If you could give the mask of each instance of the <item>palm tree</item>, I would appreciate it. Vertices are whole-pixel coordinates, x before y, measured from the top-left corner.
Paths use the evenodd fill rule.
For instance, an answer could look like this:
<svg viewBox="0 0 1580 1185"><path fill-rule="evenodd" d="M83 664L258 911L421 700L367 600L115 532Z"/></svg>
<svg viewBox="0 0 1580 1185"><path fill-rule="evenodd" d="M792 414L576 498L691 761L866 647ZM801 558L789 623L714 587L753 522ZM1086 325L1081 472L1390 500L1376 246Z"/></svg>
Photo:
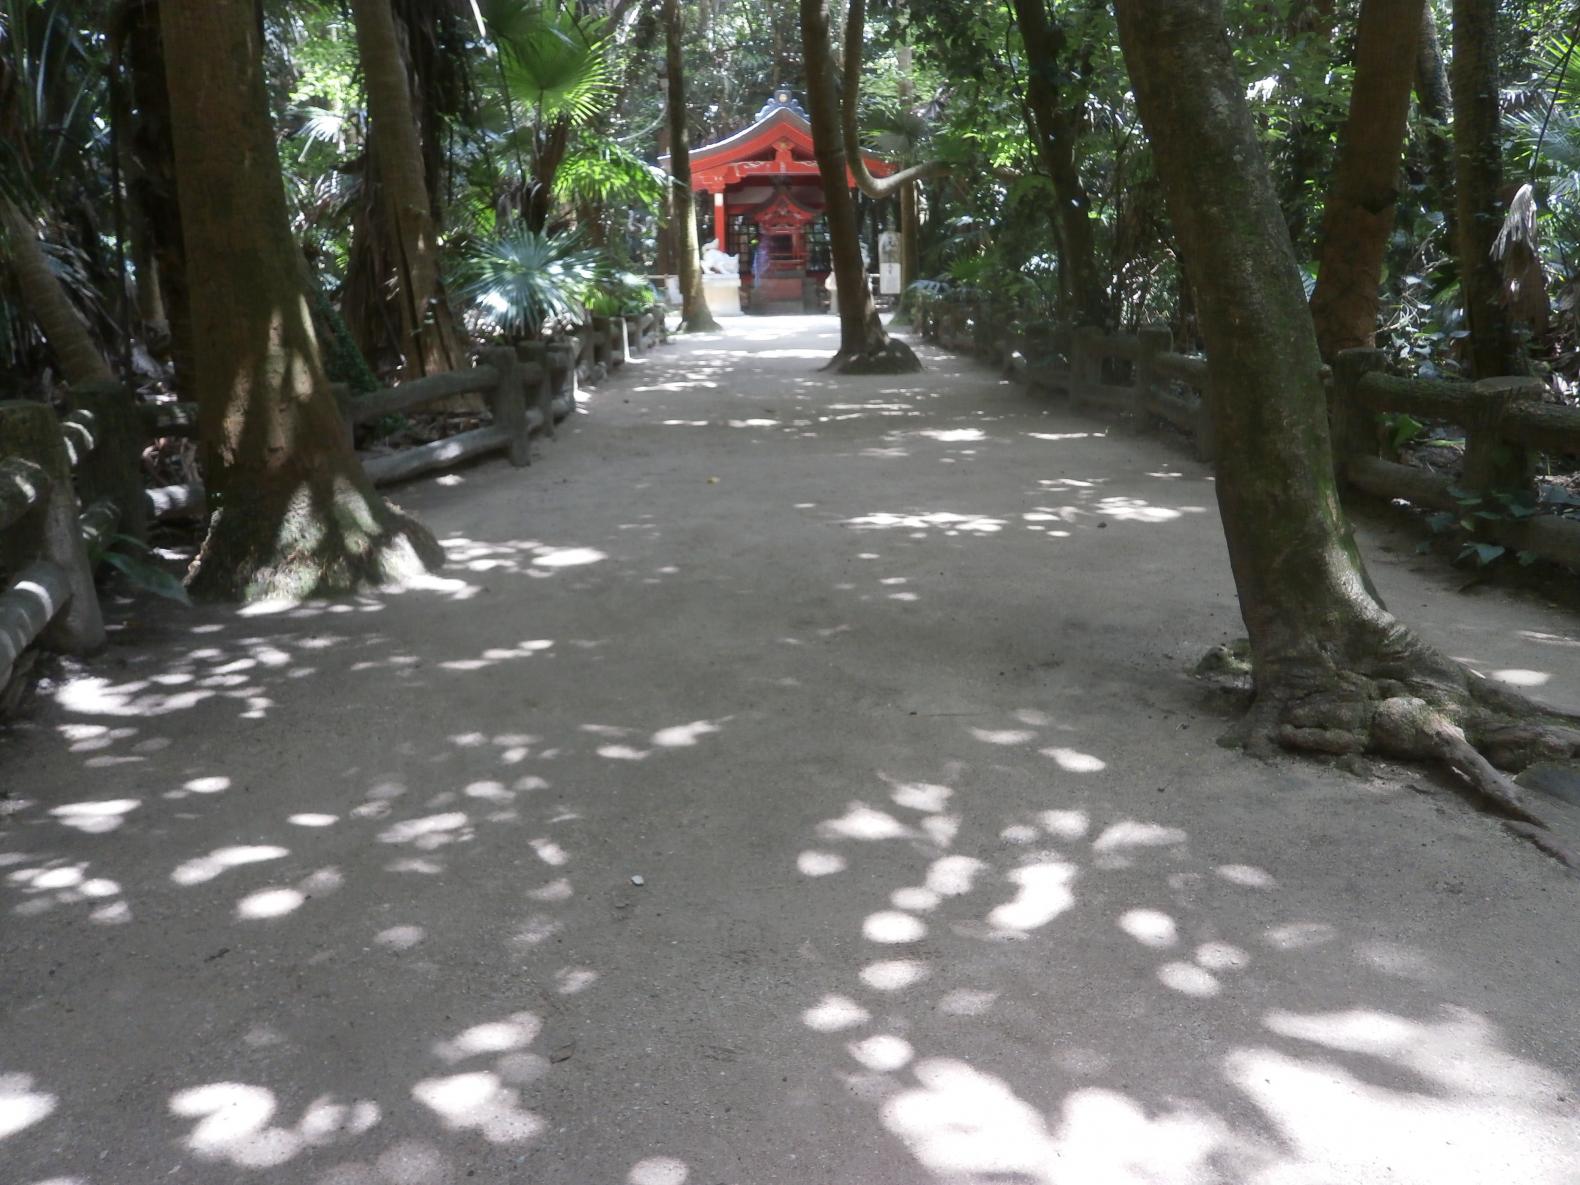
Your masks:
<svg viewBox="0 0 1580 1185"><path fill-rule="evenodd" d="M484 27L494 47L502 101L508 123L507 146L520 171L516 205L528 230L541 233L548 224L554 205L558 174L572 156L576 133L609 108L614 96L604 20L579 14L555 0L489 0L481 4Z"/></svg>
<svg viewBox="0 0 1580 1185"><path fill-rule="evenodd" d="M35 321L69 384L113 380L113 375L81 309L99 307L98 286L110 277L98 275L86 248L97 248L96 243L75 243L62 235L51 246L41 239L40 226L53 231L66 223L56 212L66 207L82 212L81 225L93 226L95 211L109 205L100 166L104 139L94 121L94 111L104 100L104 71L94 48L79 32L86 14L79 0L50 0L45 4L8 0L0 4L0 231L4 235L5 264L21 305L5 321Z"/></svg>

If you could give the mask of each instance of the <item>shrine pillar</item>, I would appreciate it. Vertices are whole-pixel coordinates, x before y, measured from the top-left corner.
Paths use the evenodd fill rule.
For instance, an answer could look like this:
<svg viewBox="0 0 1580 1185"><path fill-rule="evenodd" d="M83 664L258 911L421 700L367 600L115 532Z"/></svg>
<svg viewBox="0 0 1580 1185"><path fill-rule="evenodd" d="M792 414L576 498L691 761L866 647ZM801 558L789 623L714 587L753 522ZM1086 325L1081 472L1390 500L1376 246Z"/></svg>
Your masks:
<svg viewBox="0 0 1580 1185"><path fill-rule="evenodd" d="M725 204L725 194L722 189L713 193L714 201L714 229L717 248L722 252L727 252L727 222Z"/></svg>

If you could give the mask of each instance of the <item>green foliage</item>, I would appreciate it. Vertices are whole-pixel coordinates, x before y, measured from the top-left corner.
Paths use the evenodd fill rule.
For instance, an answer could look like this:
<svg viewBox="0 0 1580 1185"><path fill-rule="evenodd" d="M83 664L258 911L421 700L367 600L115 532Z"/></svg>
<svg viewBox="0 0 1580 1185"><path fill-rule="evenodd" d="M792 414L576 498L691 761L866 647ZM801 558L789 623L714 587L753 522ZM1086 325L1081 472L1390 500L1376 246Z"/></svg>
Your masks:
<svg viewBox="0 0 1580 1185"><path fill-rule="evenodd" d="M381 384L353 340L343 319L321 290L315 284L310 291L310 301L315 325L324 327L320 335L320 347L326 374L331 382L347 384L353 393L361 394L380 389Z"/></svg>
<svg viewBox="0 0 1580 1185"><path fill-rule="evenodd" d="M456 296L472 308L485 324L506 335L536 337L547 320L556 317L578 317L584 311L580 296L599 273L599 253L584 247L575 233L539 234L517 226L491 237L474 239L461 250L453 268L452 279Z"/></svg>
<svg viewBox="0 0 1580 1185"><path fill-rule="evenodd" d="M614 142L588 137L581 141L561 164L555 178L554 193L567 201L599 208L636 206L655 213L661 209L666 195L666 179L661 171L646 163L636 154Z"/></svg>
<svg viewBox="0 0 1580 1185"><path fill-rule="evenodd" d="M186 605L191 605L190 598L181 580L153 558L149 547L135 538L119 534L112 537L111 546L101 557L103 562L114 569L134 587L157 596Z"/></svg>
<svg viewBox="0 0 1580 1185"><path fill-rule="evenodd" d="M639 314L662 304L660 297L651 284L642 276L626 273L615 273L602 276L584 287L580 294L580 301L589 313L600 316L627 316Z"/></svg>
<svg viewBox="0 0 1580 1185"><path fill-rule="evenodd" d="M598 23L553 0L482 0L480 7L485 25L498 48L504 82L512 98L534 112L539 122L563 117L574 124L585 124L608 108L613 96L607 38L600 34Z"/></svg>
<svg viewBox="0 0 1580 1185"><path fill-rule="evenodd" d="M1425 431L1425 425L1406 413L1387 413L1380 417L1391 450L1395 452L1421 438Z"/></svg>

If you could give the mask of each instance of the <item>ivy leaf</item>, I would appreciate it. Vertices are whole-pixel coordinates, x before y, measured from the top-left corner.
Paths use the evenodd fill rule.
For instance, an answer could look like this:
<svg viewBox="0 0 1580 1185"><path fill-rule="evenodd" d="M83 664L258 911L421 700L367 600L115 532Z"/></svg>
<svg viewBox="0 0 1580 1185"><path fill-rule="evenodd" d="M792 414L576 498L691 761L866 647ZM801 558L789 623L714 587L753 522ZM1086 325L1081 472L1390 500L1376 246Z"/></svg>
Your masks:
<svg viewBox="0 0 1580 1185"><path fill-rule="evenodd" d="M1506 548L1501 545L1485 543L1467 543L1458 556L1457 561L1474 558L1478 567L1485 567L1506 553Z"/></svg>
<svg viewBox="0 0 1580 1185"><path fill-rule="evenodd" d="M191 601L186 589L179 578L158 565L139 556L120 551L111 550L102 555L103 562L116 569L134 586L158 596L189 606Z"/></svg>

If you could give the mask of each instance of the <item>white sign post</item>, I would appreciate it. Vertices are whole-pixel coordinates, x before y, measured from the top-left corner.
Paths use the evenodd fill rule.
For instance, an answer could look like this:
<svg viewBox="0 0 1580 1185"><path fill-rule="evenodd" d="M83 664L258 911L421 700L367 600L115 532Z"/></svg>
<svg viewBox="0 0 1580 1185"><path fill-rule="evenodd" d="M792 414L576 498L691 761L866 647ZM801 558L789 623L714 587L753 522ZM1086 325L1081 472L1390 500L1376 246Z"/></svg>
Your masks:
<svg viewBox="0 0 1580 1185"><path fill-rule="evenodd" d="M883 231L878 238L879 270L880 274L879 291L881 295L900 295L902 282L901 237L899 233L892 231Z"/></svg>

